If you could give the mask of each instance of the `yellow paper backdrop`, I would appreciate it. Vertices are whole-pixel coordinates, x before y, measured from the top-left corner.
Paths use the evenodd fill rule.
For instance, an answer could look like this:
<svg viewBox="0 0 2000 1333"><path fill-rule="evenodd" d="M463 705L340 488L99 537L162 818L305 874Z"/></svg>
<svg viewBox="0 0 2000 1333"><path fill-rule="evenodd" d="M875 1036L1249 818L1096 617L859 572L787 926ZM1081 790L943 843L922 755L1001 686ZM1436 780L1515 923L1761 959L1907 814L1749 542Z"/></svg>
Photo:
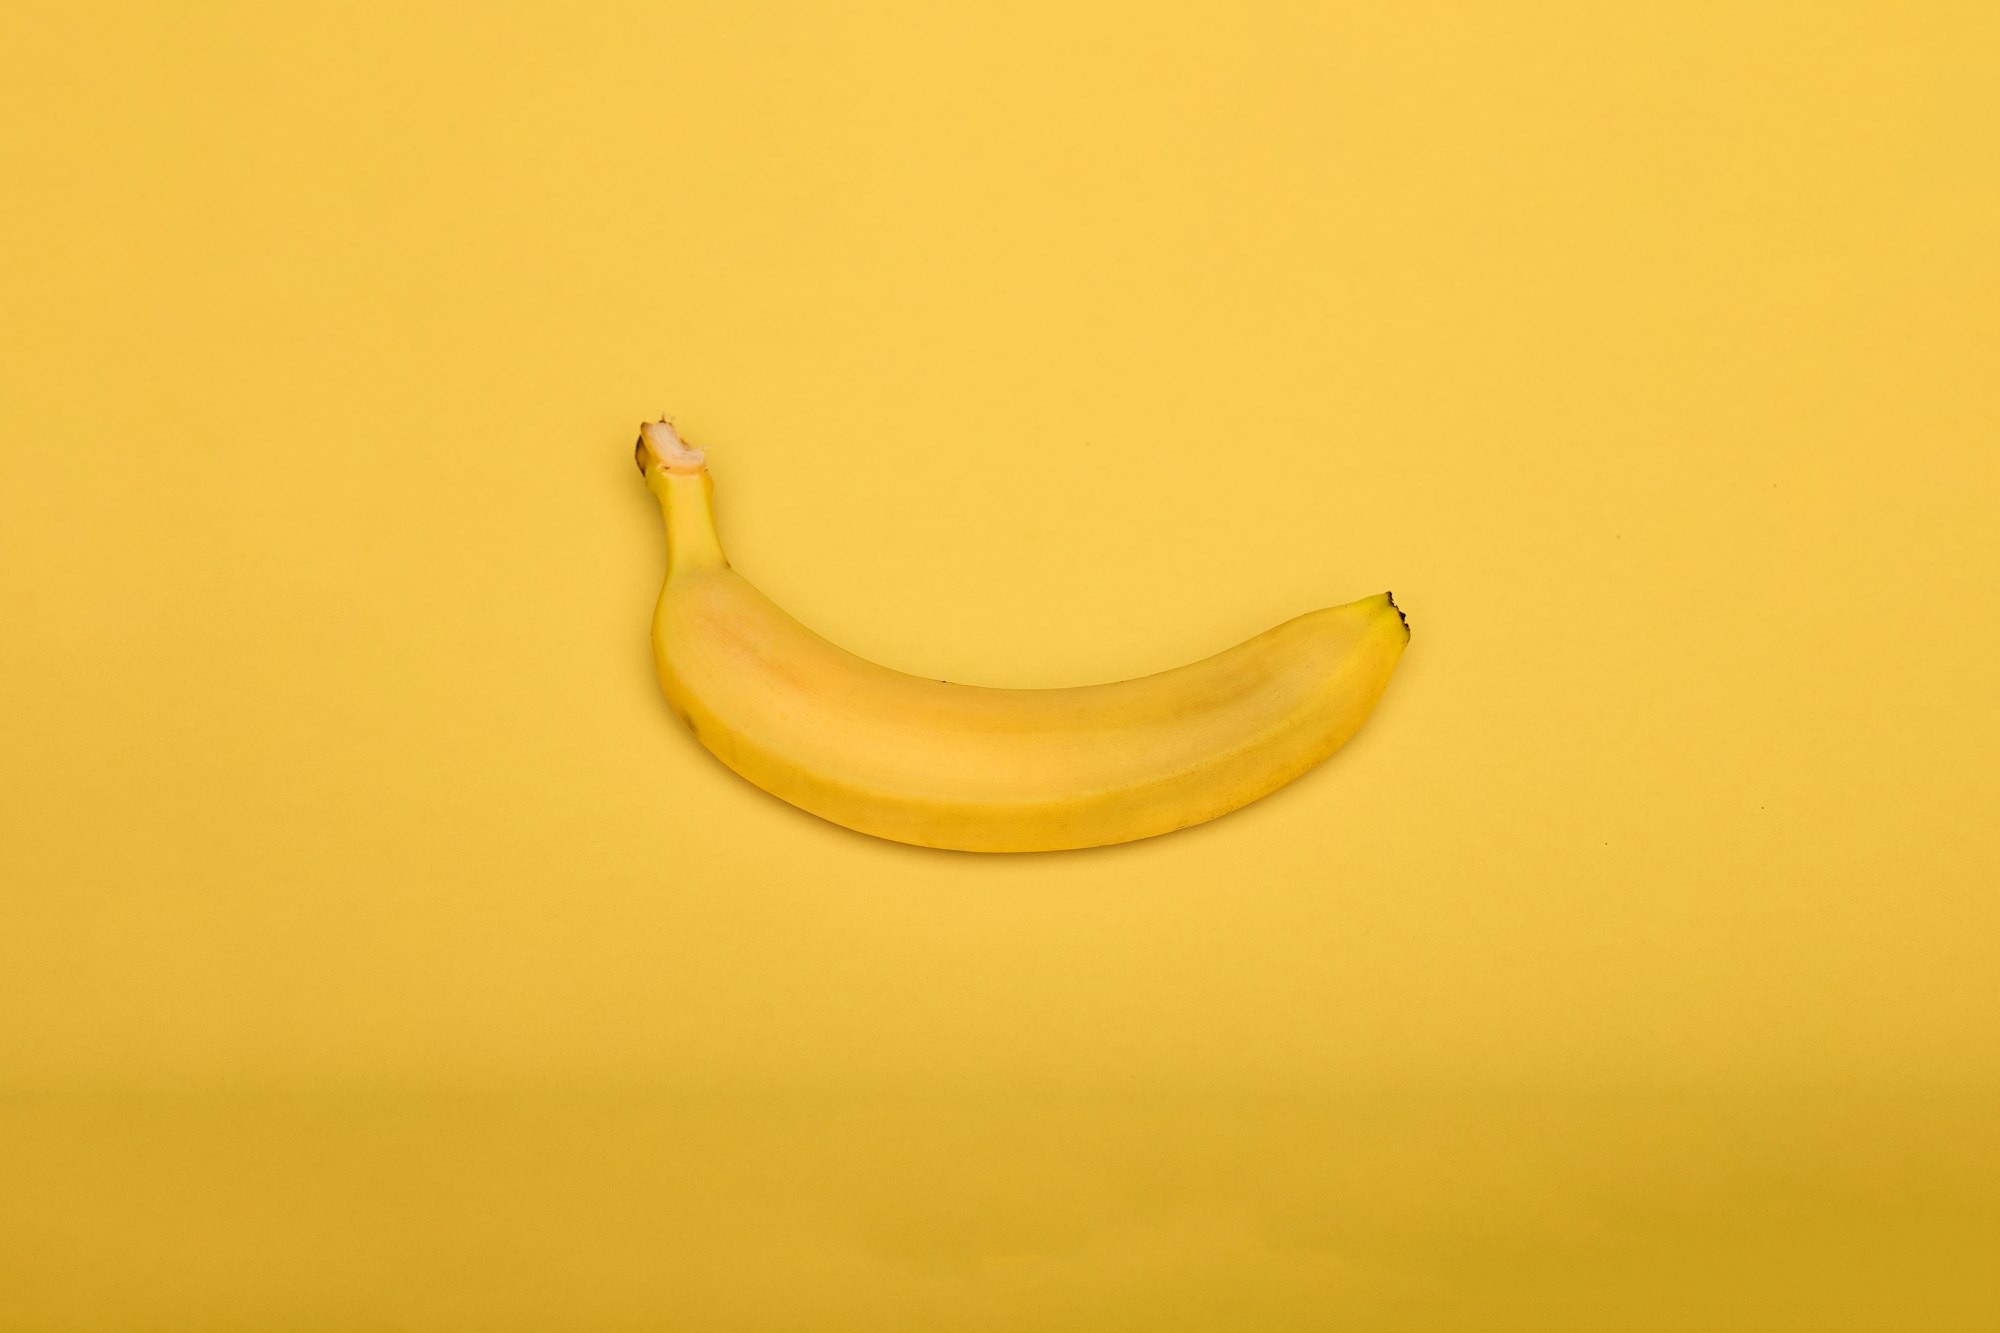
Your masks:
<svg viewBox="0 0 2000 1333"><path fill-rule="evenodd" d="M855 4L48 4L7 10L0 510L0 1330L908 1330L1975 1329L2000 1324L2000 838L1994 833L2000 406L2000 8L1982 3ZM1128 848L1005 859L910 850L824 825L735 780L677 729L652 680L646 629L664 557L657 513L629 461L635 422L666 410L709 452L736 566L814 628L882 663L959 681L1044 686L1124 677L1208 654L1297 613L1393 587L1415 639L1376 717L1327 767L1225 821Z"/></svg>

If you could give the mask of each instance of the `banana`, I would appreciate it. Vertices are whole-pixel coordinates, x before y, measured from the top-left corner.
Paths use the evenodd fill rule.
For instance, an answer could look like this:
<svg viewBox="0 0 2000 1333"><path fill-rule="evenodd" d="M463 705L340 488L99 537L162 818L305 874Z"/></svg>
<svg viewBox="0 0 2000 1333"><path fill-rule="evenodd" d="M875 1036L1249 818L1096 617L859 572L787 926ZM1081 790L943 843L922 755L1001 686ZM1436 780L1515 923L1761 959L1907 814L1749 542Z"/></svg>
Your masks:
<svg viewBox="0 0 2000 1333"><path fill-rule="evenodd" d="M1022 689L976 687L911 676L857 658L810 631L731 569L716 534L707 460L664 420L642 426L635 457L667 521L669 565L652 626L659 680L674 712L721 762L761 789L831 821L887 840L986 853L1082 848L1145 838L1215 818L1269 793L1322 762L1354 734L1376 704L1409 638L1407 623L1389 593L1299 616L1213 657L1143 678L1082 688Z"/></svg>

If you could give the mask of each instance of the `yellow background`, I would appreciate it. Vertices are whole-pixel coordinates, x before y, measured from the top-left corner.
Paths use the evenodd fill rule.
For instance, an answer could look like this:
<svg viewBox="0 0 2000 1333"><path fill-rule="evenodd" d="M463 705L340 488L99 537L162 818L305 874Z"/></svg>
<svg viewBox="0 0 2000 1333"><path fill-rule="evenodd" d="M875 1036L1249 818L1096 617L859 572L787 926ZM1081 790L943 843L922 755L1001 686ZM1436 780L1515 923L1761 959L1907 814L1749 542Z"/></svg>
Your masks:
<svg viewBox="0 0 2000 1333"><path fill-rule="evenodd" d="M5 124L0 822L0 1329L901 1330L1974 1329L2000 1324L2000 916L1994 802L2000 318L2000 9L1990 4L1116 4L10 5L0 95ZM1199 830L1095 852L988 859L878 843L790 810L727 774L676 727L652 679L646 632L665 547L629 454L636 422L668 409L709 453L735 564L812 627L879 662L955 680L1032 686L1117 678L1199 657L1311 608L1394 588L1415 636L1381 709L1345 753L1273 798Z"/></svg>

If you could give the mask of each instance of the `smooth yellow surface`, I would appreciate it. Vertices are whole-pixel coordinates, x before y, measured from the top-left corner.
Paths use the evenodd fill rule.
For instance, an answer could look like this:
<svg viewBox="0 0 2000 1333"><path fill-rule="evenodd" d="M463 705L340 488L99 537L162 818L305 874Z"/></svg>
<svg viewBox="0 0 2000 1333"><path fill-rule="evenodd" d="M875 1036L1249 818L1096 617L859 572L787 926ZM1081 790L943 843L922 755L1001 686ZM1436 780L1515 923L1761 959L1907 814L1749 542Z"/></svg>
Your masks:
<svg viewBox="0 0 2000 1333"><path fill-rule="evenodd" d="M713 520L713 479L706 470L659 466L650 441L666 424L647 424L646 484L659 501L667 534L668 570L653 619L652 640L661 687L675 716L722 764L771 795L850 830L926 848L988 853L1053 852L1115 845L1174 832L1225 815L1278 789L1329 758L1366 722L1410 639L1407 623L1387 593L1305 613L1206 658L1123 680L1051 689L994 688L895 671L849 653L805 627L728 564ZM872 505L849 514L856 528L874 523Z"/></svg>
<svg viewBox="0 0 2000 1333"><path fill-rule="evenodd" d="M5 471L0 473L0 1330L895 1330L1984 1329L2000 1323L2000 836L1994 829L2000 484L2000 9L1988 4L862 4L11 6L1 56ZM1006 859L923 852L832 828L735 780L681 732L653 681L646 634L665 544L630 457L635 423L668 408L710 455L736 566L818 632L877 662L948 679L1029 686L1112 679L1208 654L1295 613L1393 587L1415 630L1394 687L1355 744L1280 794L1200 829L1108 850Z"/></svg>

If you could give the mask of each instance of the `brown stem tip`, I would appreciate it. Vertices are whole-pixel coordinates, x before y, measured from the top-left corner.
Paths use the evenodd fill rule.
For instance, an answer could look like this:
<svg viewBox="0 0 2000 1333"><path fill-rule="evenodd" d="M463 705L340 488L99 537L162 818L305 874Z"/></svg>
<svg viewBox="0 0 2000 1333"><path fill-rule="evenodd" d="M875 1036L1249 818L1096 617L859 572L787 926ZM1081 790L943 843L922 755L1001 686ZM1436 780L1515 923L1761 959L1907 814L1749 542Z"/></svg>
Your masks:
<svg viewBox="0 0 2000 1333"><path fill-rule="evenodd" d="M685 444L670 421L664 418L643 424L635 448L635 460L642 474L657 469L676 472L693 472L701 470L705 465L704 451Z"/></svg>

